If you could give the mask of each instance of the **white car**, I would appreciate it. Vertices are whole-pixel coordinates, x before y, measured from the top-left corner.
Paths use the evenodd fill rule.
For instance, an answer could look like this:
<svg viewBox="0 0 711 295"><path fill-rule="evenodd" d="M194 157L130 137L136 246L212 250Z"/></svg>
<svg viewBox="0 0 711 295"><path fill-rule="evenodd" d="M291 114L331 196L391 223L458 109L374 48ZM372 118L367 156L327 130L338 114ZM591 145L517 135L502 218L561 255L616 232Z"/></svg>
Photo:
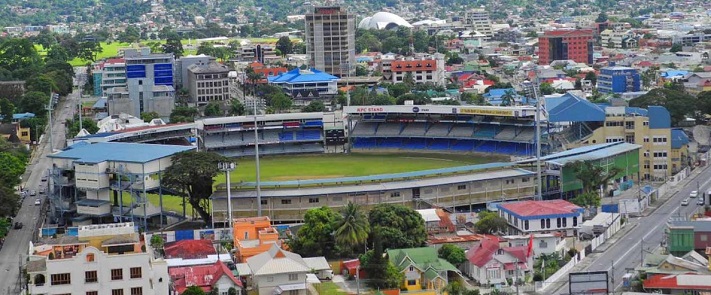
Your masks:
<svg viewBox="0 0 711 295"><path fill-rule="evenodd" d="M692 191L689 196L692 198L696 198L698 195L698 191Z"/></svg>
<svg viewBox="0 0 711 295"><path fill-rule="evenodd" d="M34 205L40 205L41 204L41 200L39 198L35 200Z"/></svg>
<svg viewBox="0 0 711 295"><path fill-rule="evenodd" d="M681 205L682 206L688 206L689 204L689 198L684 198L686 199L682 200Z"/></svg>

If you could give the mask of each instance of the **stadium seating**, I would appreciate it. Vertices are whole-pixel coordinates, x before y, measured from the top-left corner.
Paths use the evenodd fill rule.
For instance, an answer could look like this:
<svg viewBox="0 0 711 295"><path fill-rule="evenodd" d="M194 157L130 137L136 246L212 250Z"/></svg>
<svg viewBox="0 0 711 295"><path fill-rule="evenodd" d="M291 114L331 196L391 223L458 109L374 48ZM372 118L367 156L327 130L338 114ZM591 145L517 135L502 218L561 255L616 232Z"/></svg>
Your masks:
<svg viewBox="0 0 711 295"><path fill-rule="evenodd" d="M463 138L471 138L474 131L473 125L455 124L452 128L449 134L450 137Z"/></svg>
<svg viewBox="0 0 711 295"><path fill-rule="evenodd" d="M409 149L414 149L419 150L428 148L427 147L427 143L426 139L422 138L412 138L414 139L405 140L405 141L402 146L402 148Z"/></svg>
<svg viewBox="0 0 711 295"><path fill-rule="evenodd" d="M377 142L375 138L355 138L354 140L353 147L356 148L369 149L376 148L377 146Z"/></svg>
<svg viewBox="0 0 711 295"><path fill-rule="evenodd" d="M357 122L353 130L352 136L370 136L374 135L377 128L378 123L366 122Z"/></svg>
<svg viewBox="0 0 711 295"><path fill-rule="evenodd" d="M294 133L290 131L288 132L283 132L279 133L279 140L283 142L284 141L293 141L294 139Z"/></svg>
<svg viewBox="0 0 711 295"><path fill-rule="evenodd" d="M402 141L401 139L393 138L386 138L382 139L379 139L378 147L384 148L397 149L401 148L402 146Z"/></svg>
<svg viewBox="0 0 711 295"><path fill-rule="evenodd" d="M435 124L430 127L427 131L426 133L426 137L445 137L449 134L451 125L446 123L438 123L440 124Z"/></svg>
<svg viewBox="0 0 711 295"><path fill-rule="evenodd" d="M425 135L427 126L426 123L417 123L413 122L406 125L404 129L402 131L400 135L408 137L413 136L421 137Z"/></svg>
<svg viewBox="0 0 711 295"><path fill-rule="evenodd" d="M392 136L399 136L401 131L402 127L400 123L381 123L378 127L378 128L375 135L385 137Z"/></svg>
<svg viewBox="0 0 711 295"><path fill-rule="evenodd" d="M521 131L514 139L514 140L519 141L523 141L528 142L533 140L535 136L535 129L533 128L525 128L521 130Z"/></svg>
<svg viewBox="0 0 711 295"><path fill-rule="evenodd" d="M474 137L485 138L493 138L496 136L497 132L496 126L494 125L480 124L482 125L478 125L478 127L474 133Z"/></svg>
<svg viewBox="0 0 711 295"><path fill-rule="evenodd" d="M429 139L428 149L435 150L449 150L450 146L450 141L448 140L431 139L430 141Z"/></svg>
<svg viewBox="0 0 711 295"><path fill-rule="evenodd" d="M457 140L452 144L451 148L452 150L461 151L470 151L474 148L475 142L471 140Z"/></svg>
<svg viewBox="0 0 711 295"><path fill-rule="evenodd" d="M504 140L513 140L516 136L516 128L514 127L503 127L499 133L494 136L495 139Z"/></svg>
<svg viewBox="0 0 711 295"><path fill-rule="evenodd" d="M323 137L320 130L303 130L301 131L297 131L296 134L296 140L300 141L315 140L319 140Z"/></svg>

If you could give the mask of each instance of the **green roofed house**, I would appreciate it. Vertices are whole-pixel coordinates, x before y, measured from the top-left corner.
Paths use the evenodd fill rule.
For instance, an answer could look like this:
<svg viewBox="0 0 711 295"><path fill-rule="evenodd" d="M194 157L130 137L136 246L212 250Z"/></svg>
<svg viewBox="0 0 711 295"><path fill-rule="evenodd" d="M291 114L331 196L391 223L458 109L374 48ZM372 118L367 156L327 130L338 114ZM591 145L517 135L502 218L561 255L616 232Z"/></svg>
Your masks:
<svg viewBox="0 0 711 295"><path fill-rule="evenodd" d="M402 287L409 291L428 290L439 290L447 285L450 272L461 276L461 272L453 265L447 261L438 257L437 249L429 247L421 247L419 248L397 249L387 251L389 261L395 265L405 276Z"/></svg>

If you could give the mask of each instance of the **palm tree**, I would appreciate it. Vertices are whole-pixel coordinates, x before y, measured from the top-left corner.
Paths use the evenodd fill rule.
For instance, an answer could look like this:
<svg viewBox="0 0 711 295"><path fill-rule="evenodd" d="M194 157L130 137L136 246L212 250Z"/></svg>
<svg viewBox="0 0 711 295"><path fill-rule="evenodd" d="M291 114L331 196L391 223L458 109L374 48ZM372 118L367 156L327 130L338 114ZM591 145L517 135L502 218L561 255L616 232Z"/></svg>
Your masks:
<svg viewBox="0 0 711 295"><path fill-rule="evenodd" d="M507 90L501 97L501 105L504 106L511 106L515 104L515 95L514 91L510 90Z"/></svg>
<svg viewBox="0 0 711 295"><path fill-rule="evenodd" d="M350 202L341 211L343 219L337 224L335 232L335 239L337 244L344 249L351 249L357 246L364 244L368 238L370 230L368 219L364 212L362 211L360 206L354 203Z"/></svg>

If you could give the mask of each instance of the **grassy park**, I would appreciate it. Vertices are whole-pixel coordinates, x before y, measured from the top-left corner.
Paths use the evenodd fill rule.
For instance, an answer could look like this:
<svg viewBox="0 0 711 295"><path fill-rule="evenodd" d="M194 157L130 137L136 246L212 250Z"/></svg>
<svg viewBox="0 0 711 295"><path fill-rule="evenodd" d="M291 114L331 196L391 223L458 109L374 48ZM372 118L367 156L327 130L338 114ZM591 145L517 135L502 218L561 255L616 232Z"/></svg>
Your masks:
<svg viewBox="0 0 711 295"><path fill-rule="evenodd" d="M506 160L502 157L465 155L438 153L380 153L376 154L364 153L354 153L350 154L328 154L266 157L260 159L261 181L278 181L346 177L407 172L479 164ZM255 181L255 162L253 158L249 157L235 160L238 166L231 174L233 182L246 181ZM216 184L225 182L225 175L218 175L215 180Z"/></svg>

